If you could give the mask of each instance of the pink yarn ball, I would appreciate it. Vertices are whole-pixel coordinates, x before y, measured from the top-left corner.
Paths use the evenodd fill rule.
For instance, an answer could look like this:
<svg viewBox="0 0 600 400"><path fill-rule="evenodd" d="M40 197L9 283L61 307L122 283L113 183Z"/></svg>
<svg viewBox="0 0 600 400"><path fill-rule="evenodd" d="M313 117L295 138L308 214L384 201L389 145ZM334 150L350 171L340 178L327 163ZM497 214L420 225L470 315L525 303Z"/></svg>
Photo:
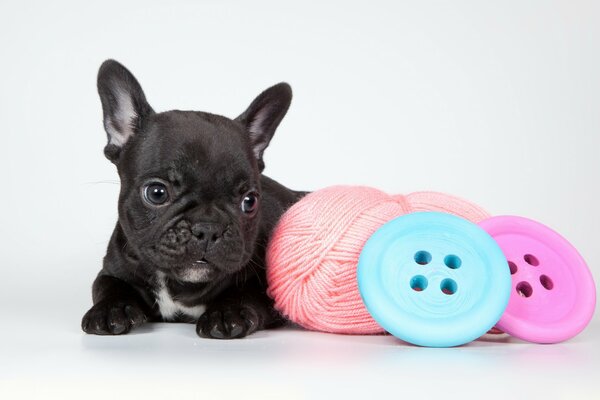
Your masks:
<svg viewBox="0 0 600 400"><path fill-rule="evenodd" d="M407 195L389 195L371 187L334 186L311 193L294 205L283 215L274 231L267 250L267 277L269 285L269 295L274 299L276 309L292 321L307 329L336 333L357 334L375 334L385 332L372 318L361 300L356 278L358 259L364 244L377 229L387 222L399 216L415 211L437 211L450 213L477 223L490 215L479 207L456 197L434 192L418 192Z"/></svg>

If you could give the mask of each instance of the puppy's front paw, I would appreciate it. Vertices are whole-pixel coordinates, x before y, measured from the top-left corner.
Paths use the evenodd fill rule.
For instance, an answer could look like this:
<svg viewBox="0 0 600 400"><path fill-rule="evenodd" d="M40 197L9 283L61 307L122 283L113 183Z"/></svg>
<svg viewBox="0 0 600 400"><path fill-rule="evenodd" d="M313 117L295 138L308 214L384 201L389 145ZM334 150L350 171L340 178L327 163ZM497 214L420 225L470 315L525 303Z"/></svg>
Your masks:
<svg viewBox="0 0 600 400"><path fill-rule="evenodd" d="M199 318L196 328L197 333L200 337L220 339L230 339L241 338L251 334L260 328L260 318L258 313L252 306L228 305L220 305L216 307L211 307Z"/></svg>
<svg viewBox="0 0 600 400"><path fill-rule="evenodd" d="M141 308L136 305L121 301L116 301L106 300L95 304L84 316L81 324L83 331L90 334L105 335L116 335L128 333L131 329L144 323L148 319Z"/></svg>

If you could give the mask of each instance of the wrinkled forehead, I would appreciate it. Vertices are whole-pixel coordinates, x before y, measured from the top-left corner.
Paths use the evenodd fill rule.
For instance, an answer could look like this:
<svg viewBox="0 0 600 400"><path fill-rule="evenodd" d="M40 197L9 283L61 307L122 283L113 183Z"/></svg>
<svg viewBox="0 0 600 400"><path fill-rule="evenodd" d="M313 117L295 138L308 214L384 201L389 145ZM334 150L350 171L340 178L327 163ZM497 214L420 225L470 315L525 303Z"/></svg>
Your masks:
<svg viewBox="0 0 600 400"><path fill-rule="evenodd" d="M204 113L172 111L156 115L149 125L143 139L139 144L137 166L139 176L157 177L174 182L205 186L209 183L233 184L237 181L252 179L254 169L251 152L242 129L238 124L224 117Z"/></svg>

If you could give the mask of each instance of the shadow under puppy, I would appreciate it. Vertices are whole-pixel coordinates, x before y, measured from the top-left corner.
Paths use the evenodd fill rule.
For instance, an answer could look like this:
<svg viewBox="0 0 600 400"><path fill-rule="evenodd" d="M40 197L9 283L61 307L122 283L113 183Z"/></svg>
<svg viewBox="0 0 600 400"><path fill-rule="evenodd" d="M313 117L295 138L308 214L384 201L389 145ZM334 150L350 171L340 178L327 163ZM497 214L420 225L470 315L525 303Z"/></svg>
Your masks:
<svg viewBox="0 0 600 400"><path fill-rule="evenodd" d="M305 194L288 189L260 173L264 170L263 153L290 105L292 94L289 84L280 83L262 92L241 115L234 120L205 112L183 111L154 112L135 77L123 66L114 60L107 60L99 67L98 84L108 142L104 150L106 157L116 165L121 182L118 210L119 218L109 243L103 266L93 284L93 307L83 316L82 329L87 333L105 335L123 334L147 321L195 322L198 336L220 339L241 338L258 330L280 325L284 320L274 309L266 293L265 264L265 249L272 229L284 211Z"/></svg>

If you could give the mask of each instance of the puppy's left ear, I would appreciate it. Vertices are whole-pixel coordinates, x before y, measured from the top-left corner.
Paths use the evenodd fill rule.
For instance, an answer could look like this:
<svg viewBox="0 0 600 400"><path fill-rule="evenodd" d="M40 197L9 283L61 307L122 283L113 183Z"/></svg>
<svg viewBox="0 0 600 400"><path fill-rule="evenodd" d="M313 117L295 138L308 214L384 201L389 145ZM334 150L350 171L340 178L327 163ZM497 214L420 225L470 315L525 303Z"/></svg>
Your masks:
<svg viewBox="0 0 600 400"><path fill-rule="evenodd" d="M285 115L290 105L292 97L292 90L289 84L282 82L267 89L258 96L251 104L246 111L235 119L244 125L249 136L251 146L260 171L264 170L263 154L270 142L279 124Z"/></svg>

